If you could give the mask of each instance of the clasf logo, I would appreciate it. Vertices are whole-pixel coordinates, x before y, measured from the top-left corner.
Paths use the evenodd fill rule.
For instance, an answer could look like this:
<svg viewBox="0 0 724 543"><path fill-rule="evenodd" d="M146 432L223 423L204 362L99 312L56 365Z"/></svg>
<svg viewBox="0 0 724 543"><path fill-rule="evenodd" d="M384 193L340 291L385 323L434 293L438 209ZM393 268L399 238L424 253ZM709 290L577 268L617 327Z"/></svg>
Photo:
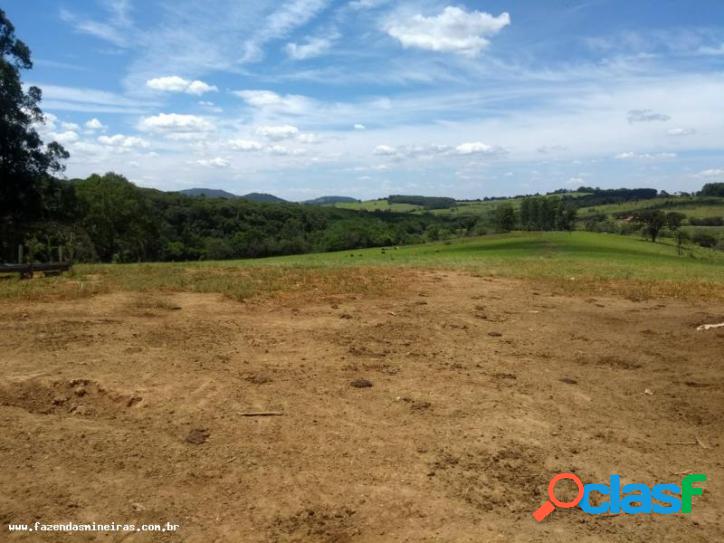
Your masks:
<svg viewBox="0 0 724 543"><path fill-rule="evenodd" d="M585 512L591 514L617 513L636 514L660 514L691 513L693 496L702 494L704 489L693 486L694 483L706 481L706 474L691 474L684 476L680 486L676 484L657 484L652 487L638 482L621 486L621 476L611 474L608 485L591 483L584 485L579 477L571 473L561 473L552 478L548 487L548 500L532 514L539 523L557 508L567 509L579 506ZM568 502L558 500L555 494L555 486L563 479L574 481L578 491L575 499ZM605 497L596 505L591 504L591 498L595 493Z"/></svg>

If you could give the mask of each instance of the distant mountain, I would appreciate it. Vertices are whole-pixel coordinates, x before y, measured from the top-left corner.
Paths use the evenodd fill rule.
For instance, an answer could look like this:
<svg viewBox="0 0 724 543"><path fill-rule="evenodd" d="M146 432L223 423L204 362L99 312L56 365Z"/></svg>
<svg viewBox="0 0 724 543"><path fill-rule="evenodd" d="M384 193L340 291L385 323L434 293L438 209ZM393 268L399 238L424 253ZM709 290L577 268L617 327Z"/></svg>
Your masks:
<svg viewBox="0 0 724 543"><path fill-rule="evenodd" d="M195 188L178 191L182 194L193 197L198 197L203 196L209 198L238 198L238 196L223 190L217 189Z"/></svg>
<svg viewBox="0 0 724 543"><path fill-rule="evenodd" d="M253 192L239 197L241 198L257 202L276 203L282 203L287 201L271 194Z"/></svg>
<svg viewBox="0 0 724 543"><path fill-rule="evenodd" d="M278 203L286 202L285 200L270 194L254 192L241 196L219 189L195 188L179 191L179 192L188 196L195 197L220 198L235 199L239 198L257 202Z"/></svg>
<svg viewBox="0 0 724 543"><path fill-rule="evenodd" d="M351 197L341 196L324 196L309 200L305 201L302 203L313 205L330 205L338 203L358 203L359 200Z"/></svg>

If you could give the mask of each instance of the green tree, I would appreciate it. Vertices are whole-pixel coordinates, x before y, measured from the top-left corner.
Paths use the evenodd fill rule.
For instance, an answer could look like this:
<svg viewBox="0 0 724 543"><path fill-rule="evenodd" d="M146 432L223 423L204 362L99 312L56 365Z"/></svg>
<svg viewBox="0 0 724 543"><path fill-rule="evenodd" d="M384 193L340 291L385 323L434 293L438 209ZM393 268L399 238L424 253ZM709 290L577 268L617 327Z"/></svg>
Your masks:
<svg viewBox="0 0 724 543"><path fill-rule="evenodd" d="M666 215L666 226L673 232L677 231L680 227L683 222L686 218L685 214L678 212L667 212Z"/></svg>
<svg viewBox="0 0 724 543"><path fill-rule="evenodd" d="M150 203L138 189L122 176L112 173L108 173L103 176L93 175L85 180L77 182L75 186L83 216L83 224L94 245L99 258L104 261L139 261L147 259L156 252L154 244L158 242L158 226Z"/></svg>
<svg viewBox="0 0 724 543"><path fill-rule="evenodd" d="M720 182L716 183L709 183L705 184L699 194L702 196L715 196L724 197L724 182Z"/></svg>
<svg viewBox="0 0 724 543"><path fill-rule="evenodd" d="M33 85L24 92L19 70L32 68L31 54L27 45L15 37L15 28L0 8L0 237L6 251L22 238L22 229L25 224L39 217L42 208L41 183L44 178L63 169L62 160L69 156L63 147L54 141L45 146L33 125L44 121L39 104L41 100L41 90Z"/></svg>
<svg viewBox="0 0 724 543"><path fill-rule="evenodd" d="M640 212L636 215L636 219L643 224L644 233L655 243L659 233L666 223L666 217L663 211L659 210L646 210Z"/></svg>
<svg viewBox="0 0 724 543"><path fill-rule="evenodd" d="M577 211L575 207L560 200L558 207L556 217L556 226L557 230L570 231L574 229L577 216Z"/></svg>
<svg viewBox="0 0 724 543"><path fill-rule="evenodd" d="M529 230L541 230L543 222L542 217L543 212L541 204L541 200L538 198L532 198L530 201L530 207Z"/></svg>
<svg viewBox="0 0 724 543"><path fill-rule="evenodd" d="M516 220L514 208L508 201L497 206L495 210L495 226L497 231L502 232L510 232L515 226Z"/></svg>
<svg viewBox="0 0 724 543"><path fill-rule="evenodd" d="M527 230L531 229L531 198L524 198L521 202L519 216L520 224L522 229Z"/></svg>
<svg viewBox="0 0 724 543"><path fill-rule="evenodd" d="M683 253L683 247L686 242L691 238L686 231L680 229L674 230L674 236L677 246L677 253L681 256Z"/></svg>

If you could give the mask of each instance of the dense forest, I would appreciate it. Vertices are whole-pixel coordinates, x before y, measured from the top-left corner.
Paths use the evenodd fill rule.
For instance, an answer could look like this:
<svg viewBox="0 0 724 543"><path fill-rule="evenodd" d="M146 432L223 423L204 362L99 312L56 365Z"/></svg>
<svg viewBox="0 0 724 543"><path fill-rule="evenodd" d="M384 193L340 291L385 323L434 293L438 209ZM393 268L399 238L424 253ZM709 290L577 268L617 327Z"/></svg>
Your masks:
<svg viewBox="0 0 724 543"><path fill-rule="evenodd" d="M724 182L717 183L708 183L704 185L700 193L701 196L705 196L724 197Z"/></svg>
<svg viewBox="0 0 724 543"><path fill-rule="evenodd" d="M233 199L196 197L137 187L119 174L109 173L69 181L47 180L48 189L44 194L45 213L38 221L25 224L22 241L36 260L50 259L59 246L64 247L65 254L77 261L123 262L244 258L404 244L474 233L479 220L474 217L440 217L430 214L415 215L402 213L354 211L325 206L314 206L291 203L262 203L239 198ZM5 248L6 258L13 258L15 247L9 246Z"/></svg>

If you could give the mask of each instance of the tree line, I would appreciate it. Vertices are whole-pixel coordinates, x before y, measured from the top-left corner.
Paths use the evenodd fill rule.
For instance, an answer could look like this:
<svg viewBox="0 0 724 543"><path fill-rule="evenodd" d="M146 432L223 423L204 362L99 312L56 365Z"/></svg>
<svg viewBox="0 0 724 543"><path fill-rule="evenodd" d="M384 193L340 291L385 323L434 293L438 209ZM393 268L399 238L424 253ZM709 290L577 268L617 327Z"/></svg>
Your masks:
<svg viewBox="0 0 724 543"><path fill-rule="evenodd" d="M49 260L58 247L63 247L65 254L77 261L124 262L249 258L417 243L477 233L480 219L475 217L437 216L429 213L417 214L350 210L327 206L314 206L292 203L265 203L242 199L202 198L138 187L119 174L110 172L103 175L94 174L85 179L48 180L49 190L45 191L43 201L46 212L40 220L22 223L15 242L23 243L35 260ZM16 245L4 243L4 256L8 261L14 257Z"/></svg>
<svg viewBox="0 0 724 543"><path fill-rule="evenodd" d="M494 214L494 223L497 231L506 232L516 229L535 231L550 231L554 230L569 231L574 229L577 215L576 207L568 200L558 197L527 197L520 200L520 206L517 212L510 202L501 203L496 208Z"/></svg>
<svg viewBox="0 0 724 543"><path fill-rule="evenodd" d="M453 198L447 197L437 197L413 195L391 195L388 197L388 201L391 205L395 203L416 205L430 210L437 209L446 209L458 206L457 205L457 201Z"/></svg>

